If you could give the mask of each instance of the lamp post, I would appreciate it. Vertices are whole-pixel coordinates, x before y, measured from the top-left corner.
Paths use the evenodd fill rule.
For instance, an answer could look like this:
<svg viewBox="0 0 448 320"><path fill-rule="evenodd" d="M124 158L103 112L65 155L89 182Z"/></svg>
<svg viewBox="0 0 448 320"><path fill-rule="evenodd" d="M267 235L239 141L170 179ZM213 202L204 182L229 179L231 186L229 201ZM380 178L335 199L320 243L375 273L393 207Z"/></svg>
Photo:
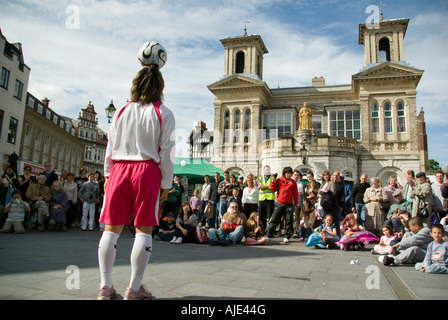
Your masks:
<svg viewBox="0 0 448 320"><path fill-rule="evenodd" d="M113 101L112 99L108 107L105 108L107 119L108 117L108 123L111 123L111 120L116 110L115 106L113 105Z"/></svg>

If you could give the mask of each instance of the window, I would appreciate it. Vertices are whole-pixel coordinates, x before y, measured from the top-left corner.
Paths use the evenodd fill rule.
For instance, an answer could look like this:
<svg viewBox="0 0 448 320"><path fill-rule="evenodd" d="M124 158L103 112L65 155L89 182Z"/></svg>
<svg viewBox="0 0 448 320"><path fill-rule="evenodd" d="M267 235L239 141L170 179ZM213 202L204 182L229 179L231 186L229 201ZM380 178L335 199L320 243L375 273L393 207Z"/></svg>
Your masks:
<svg viewBox="0 0 448 320"><path fill-rule="evenodd" d="M322 133L322 116L318 115L312 115L312 124L313 132L317 134Z"/></svg>
<svg viewBox="0 0 448 320"><path fill-rule="evenodd" d="M49 139L50 139L48 135L45 135L44 142L44 147L43 154L48 155L49 153Z"/></svg>
<svg viewBox="0 0 448 320"><path fill-rule="evenodd" d="M0 87L2 87L7 90L8 89L8 85L9 81L10 71L7 69L3 67L2 68L0 80Z"/></svg>
<svg viewBox="0 0 448 320"><path fill-rule="evenodd" d="M41 146L40 143L41 139L41 135L40 131L36 131L35 139L34 148L35 151L39 151Z"/></svg>
<svg viewBox="0 0 448 320"><path fill-rule="evenodd" d="M244 142L245 144L250 143L250 133L251 125L250 127L251 119L251 112L248 108L244 113Z"/></svg>
<svg viewBox="0 0 448 320"><path fill-rule="evenodd" d="M379 108L378 104L374 103L371 107L371 127L372 133L379 133Z"/></svg>
<svg viewBox="0 0 448 320"><path fill-rule="evenodd" d="M223 133L224 131L223 143L228 143L229 141L229 137L230 131L229 133L230 125L230 113L229 111L225 111L224 116L224 120Z"/></svg>
<svg viewBox="0 0 448 320"><path fill-rule="evenodd" d="M20 81L16 79L14 93L14 97L21 101L22 99L23 87L23 83Z"/></svg>
<svg viewBox="0 0 448 320"><path fill-rule="evenodd" d="M44 105L38 104L38 110L37 110L39 114L42 114L43 116L43 109L44 111L43 106Z"/></svg>
<svg viewBox="0 0 448 320"><path fill-rule="evenodd" d="M18 126L18 121L16 118L12 117L10 117L10 121L8 133L7 141L12 144L15 144L16 142L16 138Z"/></svg>
<svg viewBox="0 0 448 320"><path fill-rule="evenodd" d="M51 118L51 110L50 112L47 108L46 113L46 117L49 121Z"/></svg>
<svg viewBox="0 0 448 320"><path fill-rule="evenodd" d="M263 129L266 130L266 139L279 138L287 134L291 134L293 126L292 121L292 114L288 112L289 113L268 113L264 114L263 119Z"/></svg>
<svg viewBox="0 0 448 320"><path fill-rule="evenodd" d="M398 126L397 131L400 132L406 132L406 125L405 110L405 106L403 102L398 102L397 105L397 122Z"/></svg>
<svg viewBox="0 0 448 320"><path fill-rule="evenodd" d="M234 144L238 144L239 142L241 127L240 126L241 114L240 110L236 110L234 113L234 120L233 131L234 133L233 138L233 142Z"/></svg>
<svg viewBox="0 0 448 320"><path fill-rule="evenodd" d="M34 98L30 97L29 96L27 103L27 104L29 107L34 109L35 102Z"/></svg>
<svg viewBox="0 0 448 320"><path fill-rule="evenodd" d="M245 55L243 51L239 51L236 55L236 66L235 73L244 73L245 61Z"/></svg>
<svg viewBox="0 0 448 320"><path fill-rule="evenodd" d="M344 137L351 138L358 140L362 139L361 138L360 117L360 110L340 110L336 111L330 111L330 136Z"/></svg>
<svg viewBox="0 0 448 320"><path fill-rule="evenodd" d="M387 37L383 37L385 38L380 39L379 44L379 62L384 62L391 61L390 56L390 45L389 40Z"/></svg>
<svg viewBox="0 0 448 320"><path fill-rule="evenodd" d="M58 121L58 117L55 115L53 115L53 123L57 125Z"/></svg>
<svg viewBox="0 0 448 320"><path fill-rule="evenodd" d="M0 108L0 139L1 137L3 122L4 114L4 110L1 110Z"/></svg>
<svg viewBox="0 0 448 320"><path fill-rule="evenodd" d="M32 127L28 125L27 124L25 130L24 143L24 147L29 147L30 145L30 140L32 129Z"/></svg>
<svg viewBox="0 0 448 320"><path fill-rule="evenodd" d="M392 117L392 106L390 102L386 102L384 105L384 132L387 133L391 133L393 132Z"/></svg>

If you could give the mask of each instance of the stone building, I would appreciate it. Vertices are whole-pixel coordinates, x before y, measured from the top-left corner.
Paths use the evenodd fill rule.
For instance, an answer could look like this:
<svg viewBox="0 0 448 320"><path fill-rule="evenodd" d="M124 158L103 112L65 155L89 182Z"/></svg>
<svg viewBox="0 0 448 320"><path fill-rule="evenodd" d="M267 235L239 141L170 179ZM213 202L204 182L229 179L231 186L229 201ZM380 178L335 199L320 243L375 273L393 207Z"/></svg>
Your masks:
<svg viewBox="0 0 448 320"><path fill-rule="evenodd" d="M30 166L34 175L44 170L44 163L50 161L54 170L59 174L64 169L77 175L80 167L82 166L82 157L84 149L83 142L76 137L75 132L75 128L71 120L59 115L50 108L50 102L46 97L42 102L28 92L27 94L22 137L20 143L19 160L20 158L18 172L22 174L24 166Z"/></svg>
<svg viewBox="0 0 448 320"><path fill-rule="evenodd" d="M390 175L396 175L399 181L403 182L404 170L425 171L428 161L424 113L418 113L416 102L417 86L424 72L408 64L405 59L404 40L409 19L396 19L379 21L379 29L365 23L359 25L359 44L364 46L365 64L358 73L352 75L351 84L325 85L325 79L320 77L312 78L310 87L269 88L263 80L263 57L268 51L260 35L247 35L221 39L224 50L224 77L207 87L215 95L214 110L214 132L212 164L222 169L241 174L249 172L261 173L264 165L269 164L274 172L281 173L283 167L290 166L305 173L312 170L319 179L324 170L339 171L349 180L358 179L362 172L370 177L377 176L385 183ZM312 134L306 146L300 144L298 115L305 102L312 110Z"/></svg>
<svg viewBox="0 0 448 320"><path fill-rule="evenodd" d="M93 172L98 171L103 172L106 148L107 146L107 134L98 127L98 120L96 116L97 114L93 105L90 101L80 112L77 120L73 120L76 128L76 136L84 143L83 166L86 168L88 172Z"/></svg>
<svg viewBox="0 0 448 320"><path fill-rule="evenodd" d="M2 33L0 28L0 67L1 71L0 80L0 161L4 162L8 160L8 156L14 153L19 154L20 145L25 109L25 102L30 73L30 69L25 63L21 43L10 43Z"/></svg>

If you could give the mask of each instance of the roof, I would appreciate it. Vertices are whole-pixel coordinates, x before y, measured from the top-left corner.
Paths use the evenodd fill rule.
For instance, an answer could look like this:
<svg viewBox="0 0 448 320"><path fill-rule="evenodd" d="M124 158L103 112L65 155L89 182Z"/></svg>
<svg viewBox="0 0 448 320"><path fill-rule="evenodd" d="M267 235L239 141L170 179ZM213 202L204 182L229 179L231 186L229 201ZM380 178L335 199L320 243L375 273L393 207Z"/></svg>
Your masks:
<svg viewBox="0 0 448 320"><path fill-rule="evenodd" d="M186 176L189 183L204 183L204 175L208 174L212 178L216 171L222 176L225 171L214 166L207 161L203 159L197 158L188 158L176 157L174 163L174 175L178 175L181 177Z"/></svg>

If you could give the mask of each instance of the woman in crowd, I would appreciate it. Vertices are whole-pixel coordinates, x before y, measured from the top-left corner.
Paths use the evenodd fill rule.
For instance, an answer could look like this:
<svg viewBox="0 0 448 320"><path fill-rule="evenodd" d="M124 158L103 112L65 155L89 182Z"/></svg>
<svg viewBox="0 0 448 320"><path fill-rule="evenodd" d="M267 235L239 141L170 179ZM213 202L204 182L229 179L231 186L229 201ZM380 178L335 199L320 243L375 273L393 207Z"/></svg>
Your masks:
<svg viewBox="0 0 448 320"><path fill-rule="evenodd" d="M367 230L373 230L372 232L379 235L379 231L383 225L386 216L385 212L383 208L388 205L388 199L385 188L379 186L379 179L376 177L372 177L370 181L371 183L371 187L366 189L364 196L365 209L366 213L365 218L365 225Z"/></svg>

